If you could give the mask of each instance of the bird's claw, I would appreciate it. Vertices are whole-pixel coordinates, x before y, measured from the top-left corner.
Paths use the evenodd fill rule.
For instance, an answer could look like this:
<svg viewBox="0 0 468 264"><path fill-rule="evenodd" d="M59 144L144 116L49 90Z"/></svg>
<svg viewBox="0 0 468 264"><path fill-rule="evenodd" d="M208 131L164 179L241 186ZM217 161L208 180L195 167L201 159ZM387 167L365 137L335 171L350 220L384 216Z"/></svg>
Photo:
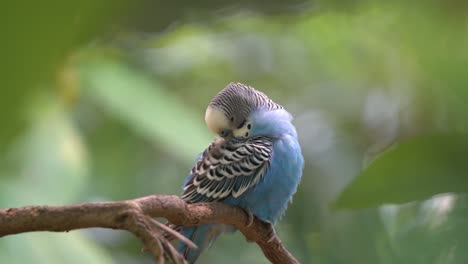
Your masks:
<svg viewBox="0 0 468 264"><path fill-rule="evenodd" d="M254 216L250 210L248 209L244 209L244 210L248 217L247 227L251 227L253 224L254 220Z"/></svg>
<svg viewBox="0 0 468 264"><path fill-rule="evenodd" d="M270 223L269 225L270 229L270 236L268 240L267 239L267 243L269 243L273 241L276 237L277 236L273 224Z"/></svg>

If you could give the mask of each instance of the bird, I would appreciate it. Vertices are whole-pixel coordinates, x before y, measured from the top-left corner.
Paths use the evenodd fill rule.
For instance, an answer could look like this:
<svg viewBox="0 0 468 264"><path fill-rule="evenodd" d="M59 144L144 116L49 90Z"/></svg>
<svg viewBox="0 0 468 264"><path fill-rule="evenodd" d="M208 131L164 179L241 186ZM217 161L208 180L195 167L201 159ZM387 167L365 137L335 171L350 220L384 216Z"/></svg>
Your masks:
<svg viewBox="0 0 468 264"><path fill-rule="evenodd" d="M265 94L247 85L238 82L230 83L211 100L205 112L205 123L210 130L219 136L200 154L183 186L182 199L187 203L214 202L220 202L243 208L249 216L249 223L253 216L270 225L274 233L273 226L283 215L299 185L302 175L304 162L296 130L292 123L292 115L281 106L273 101ZM197 248L191 248L181 241L177 251L184 256L188 263L194 263L203 251L209 247L221 233L235 232L235 227L217 223L188 227L180 227L178 231L196 244Z"/></svg>

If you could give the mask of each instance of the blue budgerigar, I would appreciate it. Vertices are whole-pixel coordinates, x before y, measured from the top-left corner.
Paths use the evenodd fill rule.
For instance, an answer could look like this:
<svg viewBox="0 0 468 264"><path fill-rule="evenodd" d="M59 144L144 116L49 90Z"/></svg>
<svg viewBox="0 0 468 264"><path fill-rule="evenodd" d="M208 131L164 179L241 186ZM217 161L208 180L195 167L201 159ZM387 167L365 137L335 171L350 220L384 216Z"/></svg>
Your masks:
<svg viewBox="0 0 468 264"><path fill-rule="evenodd" d="M221 202L242 207L250 214L254 215L262 221L273 224L283 215L296 190L301 178L303 167L303 159L295 128L291 123L292 117L282 106L274 102L263 93L241 83L231 83L217 95L211 101L206 111L205 120L209 129L220 136L201 154L184 185L183 199L188 203L207 202ZM195 227L181 227L180 232L195 243L199 247L193 250L181 243L179 251L190 263L194 263L201 253L205 249L224 231L234 229L222 224L206 224Z"/></svg>

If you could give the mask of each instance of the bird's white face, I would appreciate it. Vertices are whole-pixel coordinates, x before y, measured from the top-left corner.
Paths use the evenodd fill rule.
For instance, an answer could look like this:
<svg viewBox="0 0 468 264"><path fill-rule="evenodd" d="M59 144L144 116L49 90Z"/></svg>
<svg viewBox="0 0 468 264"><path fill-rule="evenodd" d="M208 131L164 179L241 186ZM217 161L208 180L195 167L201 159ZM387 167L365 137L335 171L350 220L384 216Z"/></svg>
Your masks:
<svg viewBox="0 0 468 264"><path fill-rule="evenodd" d="M205 116L205 121L209 129L215 133L215 134L222 135L227 132L230 128L229 121L222 110L209 106L206 111Z"/></svg>
<svg viewBox="0 0 468 264"><path fill-rule="evenodd" d="M242 126L236 127L234 121L229 119L221 109L214 107L209 106L206 111L205 117L205 121L209 129L222 137L249 137L249 131L251 128L251 124L246 120L240 124Z"/></svg>

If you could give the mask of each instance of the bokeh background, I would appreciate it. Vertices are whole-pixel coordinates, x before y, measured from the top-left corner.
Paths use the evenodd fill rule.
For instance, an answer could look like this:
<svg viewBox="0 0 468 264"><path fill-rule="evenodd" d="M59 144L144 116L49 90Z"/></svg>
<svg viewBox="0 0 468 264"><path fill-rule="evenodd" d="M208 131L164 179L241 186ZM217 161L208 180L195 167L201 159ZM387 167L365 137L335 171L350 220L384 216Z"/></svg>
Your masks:
<svg viewBox="0 0 468 264"><path fill-rule="evenodd" d="M286 215L277 226L277 233L301 263L468 263L468 174L468 118L468 5L463 1L448 0L408 1L326 1L318 0L268 1L135 1L107 0L61 1L46 0L33 2L13 1L3 4L0 13L1 42L0 47L0 208L36 204L61 205L82 202L129 199L152 194L179 194L183 182L197 155L215 138L204 125L204 110L211 98L231 81L245 82L266 93L293 113L306 162L302 183ZM142 246L136 238L126 232L92 229L63 234L47 233L25 234L0 238L0 263L153 263L150 255L140 251ZM267 263L260 250L238 234L222 237L200 259L199 263Z"/></svg>

